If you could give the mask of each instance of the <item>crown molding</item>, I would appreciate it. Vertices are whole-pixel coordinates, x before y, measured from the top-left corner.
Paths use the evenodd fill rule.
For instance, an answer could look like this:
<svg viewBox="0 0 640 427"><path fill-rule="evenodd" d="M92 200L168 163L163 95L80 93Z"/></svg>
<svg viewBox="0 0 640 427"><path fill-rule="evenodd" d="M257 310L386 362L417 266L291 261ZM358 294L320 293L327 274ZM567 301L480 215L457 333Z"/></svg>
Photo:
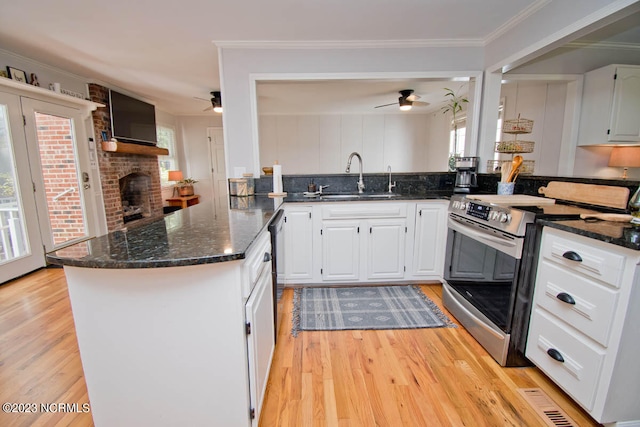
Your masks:
<svg viewBox="0 0 640 427"><path fill-rule="evenodd" d="M218 48L259 49L345 49L368 48L415 48L438 47L483 47L485 42L481 39L415 39L413 40L345 40L341 41L337 40L301 41L279 41L275 40L271 41L250 40L226 41L212 41Z"/></svg>
<svg viewBox="0 0 640 427"><path fill-rule="evenodd" d="M583 41L579 42L571 42L566 44L565 47L568 48L596 49L611 50L628 50L635 51L640 50L640 44L631 43L615 42L596 42Z"/></svg>
<svg viewBox="0 0 640 427"><path fill-rule="evenodd" d="M531 17L531 16L551 2L551 0L538 0L533 3L489 34L483 41L485 46L488 44L502 36Z"/></svg>

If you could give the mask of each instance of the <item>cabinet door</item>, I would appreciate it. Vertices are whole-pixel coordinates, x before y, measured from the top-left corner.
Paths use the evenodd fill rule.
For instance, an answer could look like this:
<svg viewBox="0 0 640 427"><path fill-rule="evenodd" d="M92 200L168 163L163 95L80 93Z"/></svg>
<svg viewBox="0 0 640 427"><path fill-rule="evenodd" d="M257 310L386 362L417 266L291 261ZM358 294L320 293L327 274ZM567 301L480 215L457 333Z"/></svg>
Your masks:
<svg viewBox="0 0 640 427"><path fill-rule="evenodd" d="M400 218L398 219L388 219L370 220L366 222L367 233L366 237L367 269L367 279L403 279L405 266L404 257L406 226L406 218Z"/></svg>
<svg viewBox="0 0 640 427"><path fill-rule="evenodd" d="M439 203L429 204L425 203L416 205L416 222L414 246L413 273L415 275L442 277L444 261L446 226L446 205Z"/></svg>
<svg viewBox="0 0 640 427"><path fill-rule="evenodd" d="M322 233L322 279L326 281L355 281L359 279L360 229L360 221L356 220L331 220L323 222Z"/></svg>
<svg viewBox="0 0 640 427"><path fill-rule="evenodd" d="M255 410L255 416L252 420L252 426L257 426L267 382L275 344L274 336L273 298L270 266L263 270L253 291L247 302L245 309L247 328L247 344L251 408Z"/></svg>
<svg viewBox="0 0 640 427"><path fill-rule="evenodd" d="M616 77L610 126L609 141L628 141L635 142L640 141L640 68L617 67L616 72Z"/></svg>
<svg viewBox="0 0 640 427"><path fill-rule="evenodd" d="M285 271L285 280L290 281L296 281L312 279L313 256L312 252L313 246L313 235L312 220L311 216L312 210L312 206L295 206L293 207L287 207L285 214L285 248L284 253L285 261L284 265Z"/></svg>

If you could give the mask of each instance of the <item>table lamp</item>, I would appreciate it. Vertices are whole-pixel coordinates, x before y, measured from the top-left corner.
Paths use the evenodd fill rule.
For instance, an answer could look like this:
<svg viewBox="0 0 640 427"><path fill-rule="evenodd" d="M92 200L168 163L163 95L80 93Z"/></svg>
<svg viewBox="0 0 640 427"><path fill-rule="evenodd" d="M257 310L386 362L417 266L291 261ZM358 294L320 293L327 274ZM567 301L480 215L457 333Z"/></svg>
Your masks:
<svg viewBox="0 0 640 427"><path fill-rule="evenodd" d="M627 179L627 171L629 167L640 167L640 147L636 146L617 146L612 149L609 161L608 166L613 167L623 167L623 174L622 179Z"/></svg>
<svg viewBox="0 0 640 427"><path fill-rule="evenodd" d="M174 171L168 171L168 181L172 181L176 182L184 180L183 179L183 174L181 171L177 170L172 170ZM173 197L175 197L177 192L177 187L174 185L172 198Z"/></svg>

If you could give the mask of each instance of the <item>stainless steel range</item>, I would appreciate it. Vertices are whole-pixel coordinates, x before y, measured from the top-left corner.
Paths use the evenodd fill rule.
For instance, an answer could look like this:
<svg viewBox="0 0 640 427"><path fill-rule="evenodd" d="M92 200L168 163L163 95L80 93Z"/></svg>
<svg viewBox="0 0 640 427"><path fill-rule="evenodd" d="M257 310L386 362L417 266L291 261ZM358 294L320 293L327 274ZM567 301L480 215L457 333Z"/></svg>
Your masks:
<svg viewBox="0 0 640 427"><path fill-rule="evenodd" d="M450 201L448 212L448 232L444 273L443 304L490 354L502 366L525 366L531 364L524 356L533 288L539 231L535 224L537 208L520 208L494 204L455 194ZM580 214L576 211L571 216Z"/></svg>

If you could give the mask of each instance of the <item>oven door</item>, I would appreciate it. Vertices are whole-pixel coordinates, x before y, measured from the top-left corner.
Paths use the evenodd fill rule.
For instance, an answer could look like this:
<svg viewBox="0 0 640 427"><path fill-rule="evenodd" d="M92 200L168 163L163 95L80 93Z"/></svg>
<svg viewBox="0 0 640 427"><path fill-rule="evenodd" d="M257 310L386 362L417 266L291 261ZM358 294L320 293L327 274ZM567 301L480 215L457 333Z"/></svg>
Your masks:
<svg viewBox="0 0 640 427"><path fill-rule="evenodd" d="M471 220L450 214L448 225L447 249L444 273L445 283L443 293L444 305L498 362L504 365L506 361L518 274L521 261L524 238L506 234Z"/></svg>

